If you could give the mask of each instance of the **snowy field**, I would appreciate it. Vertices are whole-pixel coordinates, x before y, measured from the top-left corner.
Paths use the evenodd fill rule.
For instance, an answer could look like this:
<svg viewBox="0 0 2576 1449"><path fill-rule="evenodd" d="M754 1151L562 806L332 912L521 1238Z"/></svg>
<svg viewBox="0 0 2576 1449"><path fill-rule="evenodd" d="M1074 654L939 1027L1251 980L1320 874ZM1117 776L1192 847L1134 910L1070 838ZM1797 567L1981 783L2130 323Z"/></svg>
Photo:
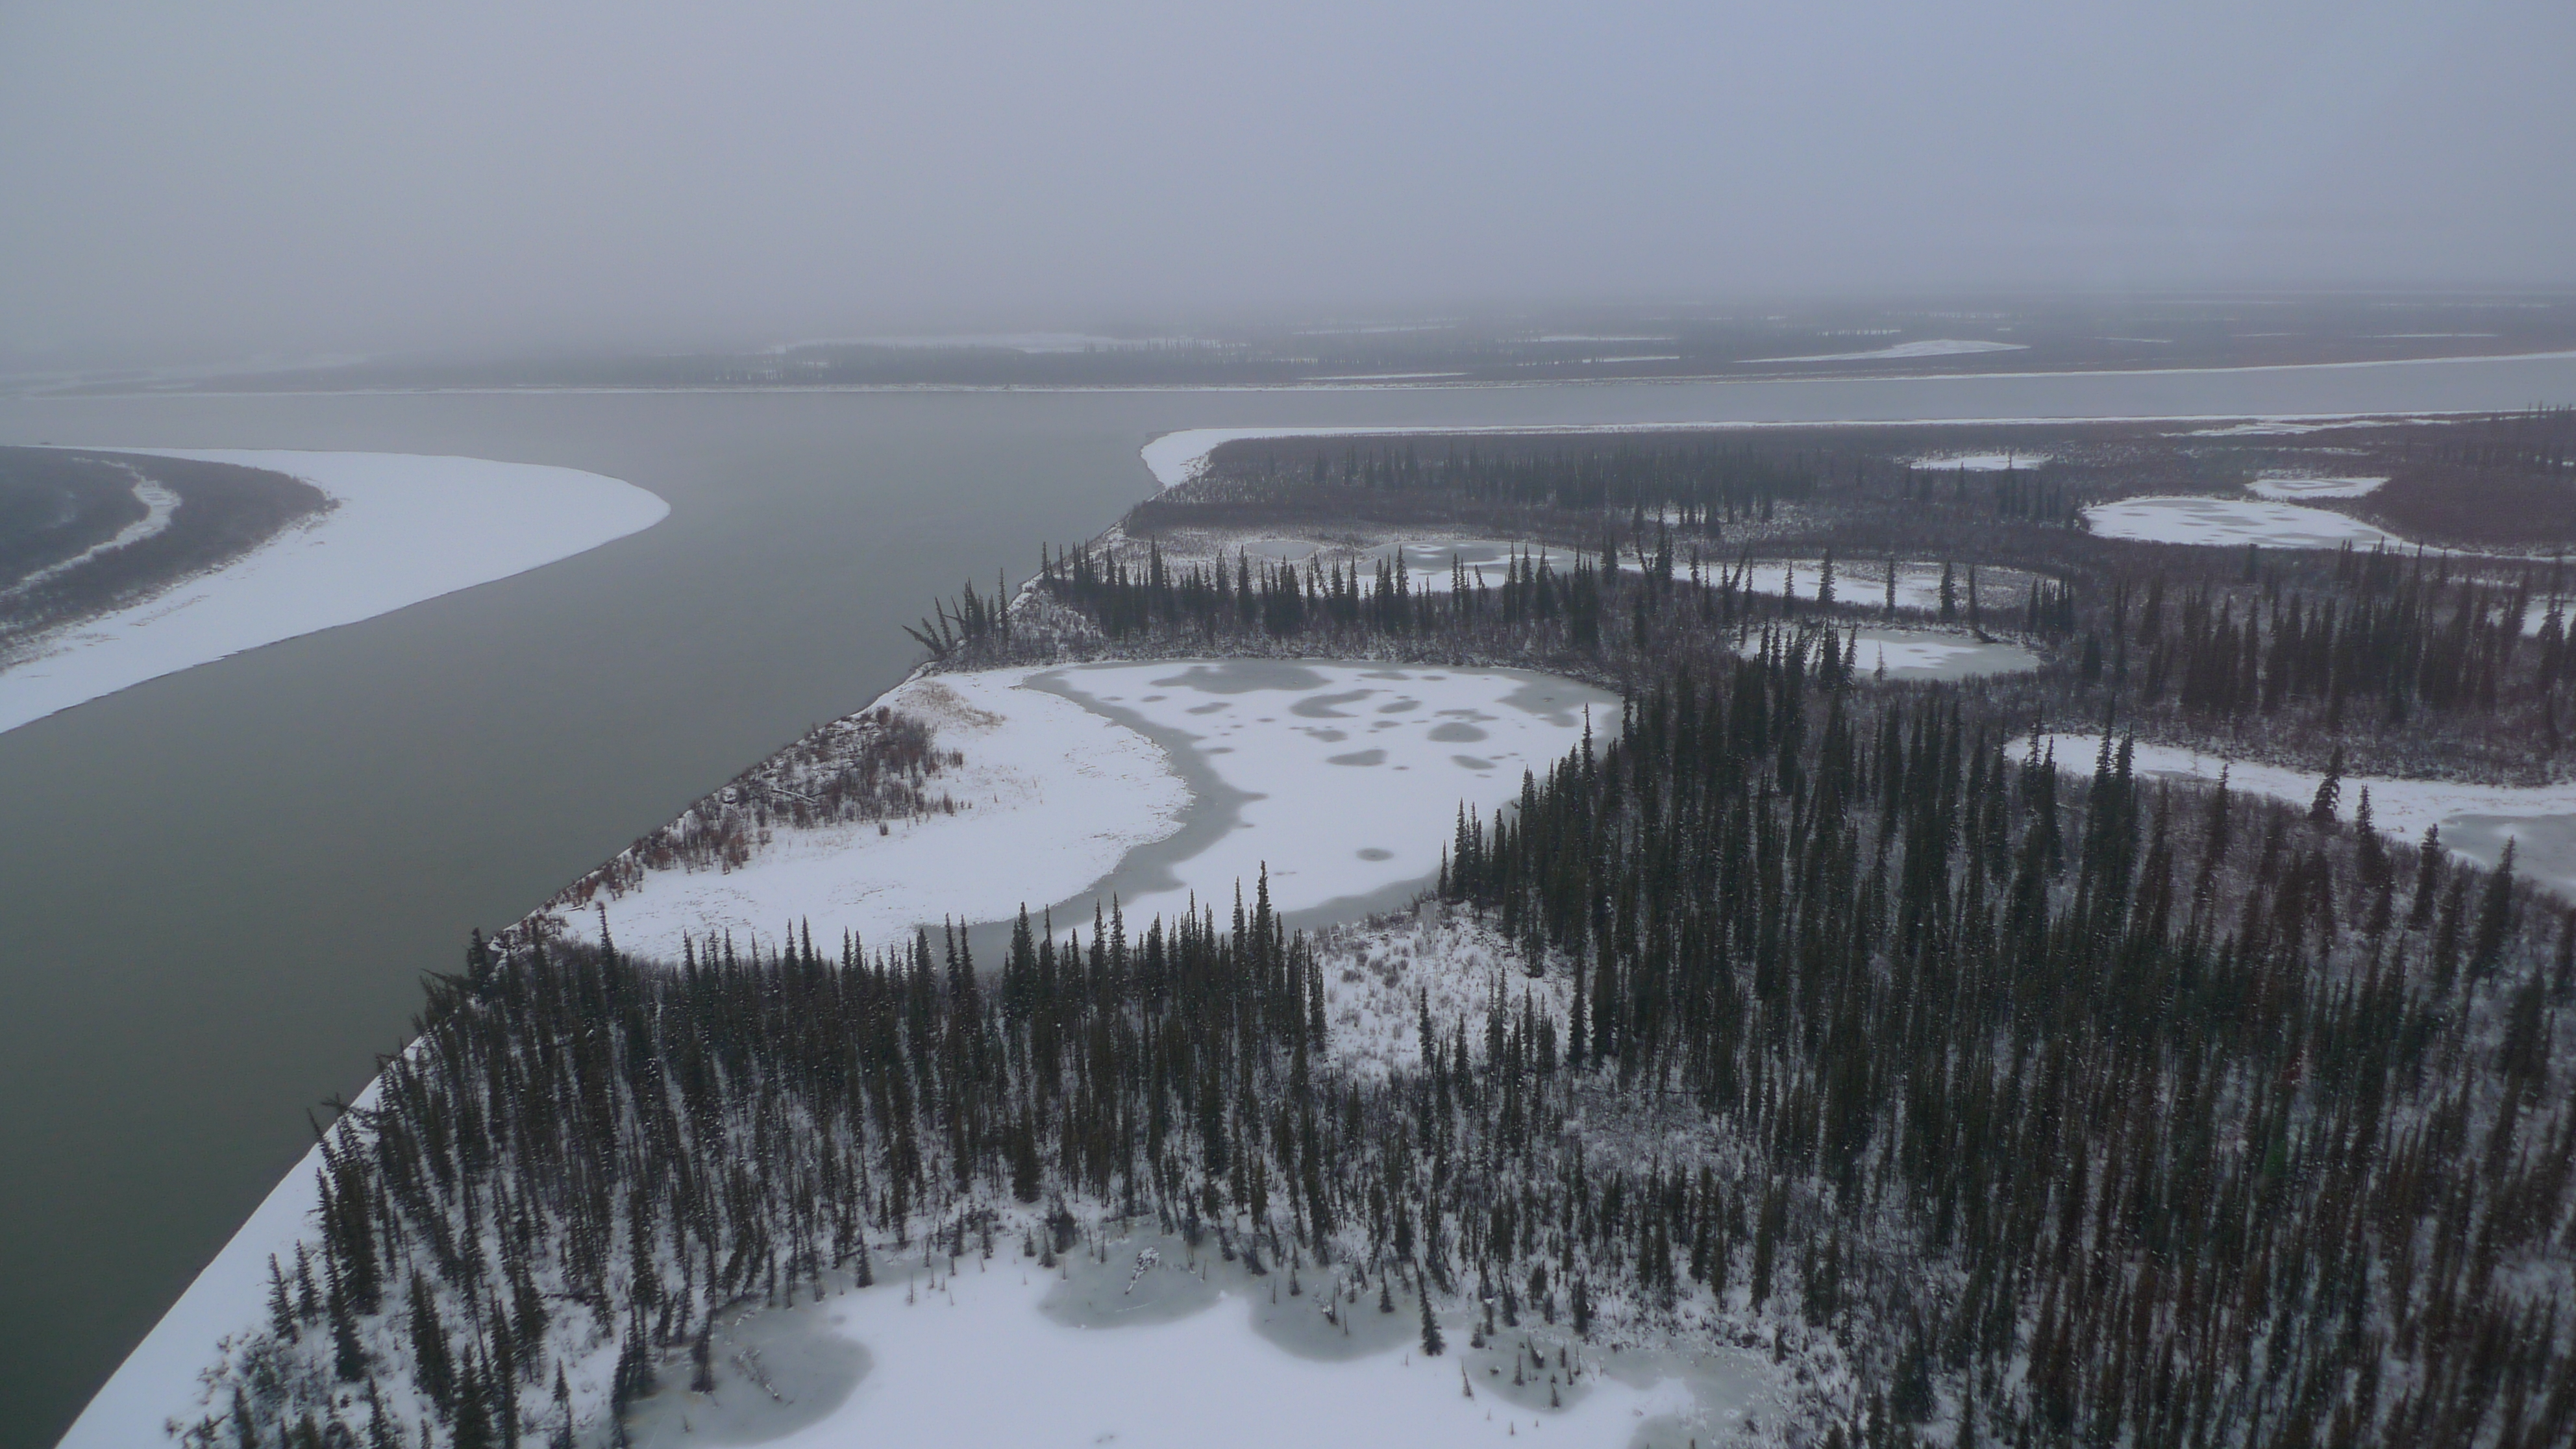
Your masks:
<svg viewBox="0 0 2576 1449"><path fill-rule="evenodd" d="M2366 496L2388 481L2386 476L2354 477L2266 476L2247 483L2247 491L2261 498L2290 502L2320 498L2354 498Z"/></svg>
<svg viewBox="0 0 2576 1449"><path fill-rule="evenodd" d="M1191 791L1189 814L1180 832L1133 852L1096 890L1117 893L1131 923L1182 910L1192 893L1226 914L1238 881L1248 896L1266 861L1274 905L1283 912L1356 914L1397 904L1435 877L1460 802L1485 815L1517 798L1524 769L1540 773L1580 742L1588 707L1597 742L1616 734L1620 706L1616 695L1555 677L1507 669L1441 669L1239 659L1198 662L1114 663L1036 671L1027 682L1131 728L1161 747Z"/></svg>
<svg viewBox="0 0 2576 1449"><path fill-rule="evenodd" d="M2258 545L2277 548L2330 549L2344 545L2408 547L2405 539L2343 514L2276 501L2193 495L2131 498L2085 508L2082 515L2096 536L2143 541L2218 546Z"/></svg>
<svg viewBox="0 0 2576 1449"><path fill-rule="evenodd" d="M685 1355L663 1365L662 1391L629 1414L637 1449L745 1443L804 1446L1114 1446L1118 1449L1304 1449L1320 1445L1483 1446L1529 1437L1571 1449L1679 1449L1746 1426L1766 1401L1758 1364L1736 1353L1701 1364L1568 1343L1561 1329L1511 1330L1486 1351L1467 1348L1468 1318L1447 1313L1450 1351L1433 1359L1418 1351L1418 1301L1399 1289L1390 1315L1342 1269L1305 1268L1294 1296L1281 1269L1253 1279L1205 1238L1195 1252L1176 1236L1143 1235L1072 1249L1056 1269L1040 1268L1013 1235L989 1257L882 1263L875 1286L854 1290L837 1274L823 1298L751 1313L719 1333L713 1393L689 1393ZM1562 1385L1513 1371L1542 1359Z"/></svg>
<svg viewBox="0 0 2576 1449"><path fill-rule="evenodd" d="M2409 841L2419 840L2426 826L2439 825L2444 844L2460 855L2490 869L2499 858L2505 838L2517 839L2516 873L2576 900L2576 783L2524 788L2346 775L2341 781L2341 819L2350 822L2363 787L2370 791L2375 826L2380 832ZM2132 768L2142 776L2215 782L2224 765L2231 789L2270 796L2304 807L2312 802L2323 777L2315 773L2221 757L2184 748L2140 742L2136 745ZM2062 769L2089 774L2101 748L2099 734L2054 734L2042 737ZM2028 749L2027 737L2007 747L2016 760Z"/></svg>
<svg viewBox="0 0 2576 1449"><path fill-rule="evenodd" d="M294 475L331 497L338 507L289 528L238 560L173 586L144 602L66 628L39 641L36 654L0 671L0 731L148 680L296 636L356 622L439 596L527 571L650 527L669 512L661 498L619 480L572 469L455 457L264 450L123 449L118 451L237 464Z"/></svg>
<svg viewBox="0 0 2576 1449"><path fill-rule="evenodd" d="M730 933L738 944L774 946L790 923L806 922L818 941L837 943L844 930L873 945L887 945L919 924L937 925L946 916L991 921L1073 896L1107 874L1134 849L1178 832L1191 795L1161 749L1138 733L1061 696L1025 686L1031 670L916 676L877 701L932 724L934 749L962 751L965 761L929 778L927 789L957 799L958 813L887 822L885 835L873 821L803 830L780 827L747 865L730 870L649 871L640 887L604 903L612 932L622 948L677 959L683 937ZM584 909L566 927L586 932L594 917Z"/></svg>

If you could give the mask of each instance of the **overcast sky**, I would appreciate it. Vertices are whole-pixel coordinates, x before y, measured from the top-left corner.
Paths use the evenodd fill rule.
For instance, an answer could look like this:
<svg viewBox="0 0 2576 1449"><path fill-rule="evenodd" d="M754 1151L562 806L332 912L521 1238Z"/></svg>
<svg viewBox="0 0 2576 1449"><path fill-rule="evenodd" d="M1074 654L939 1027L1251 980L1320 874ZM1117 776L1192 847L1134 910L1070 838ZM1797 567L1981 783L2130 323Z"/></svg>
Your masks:
<svg viewBox="0 0 2576 1449"><path fill-rule="evenodd" d="M727 343L899 328L1090 326L1252 314L1956 288L2576 283L2576 4L2566 0L1820 0L1632 5L1346 0L760 5L41 4L0 6L0 350L75 355Z"/></svg>

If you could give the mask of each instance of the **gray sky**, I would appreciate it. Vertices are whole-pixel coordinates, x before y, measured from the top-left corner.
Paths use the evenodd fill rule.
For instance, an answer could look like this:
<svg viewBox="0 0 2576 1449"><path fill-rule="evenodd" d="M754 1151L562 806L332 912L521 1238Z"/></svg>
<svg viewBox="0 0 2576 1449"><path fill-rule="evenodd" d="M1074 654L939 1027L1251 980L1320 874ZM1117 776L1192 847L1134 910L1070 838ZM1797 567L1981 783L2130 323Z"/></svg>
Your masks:
<svg viewBox="0 0 2576 1449"><path fill-rule="evenodd" d="M1999 0L1599 5L1355 0L769 5L244 4L8 4L0 29L0 352L163 355L491 346L726 343L929 327L1079 325L1262 313L1956 288L2576 283L2576 5L2564 0Z"/></svg>

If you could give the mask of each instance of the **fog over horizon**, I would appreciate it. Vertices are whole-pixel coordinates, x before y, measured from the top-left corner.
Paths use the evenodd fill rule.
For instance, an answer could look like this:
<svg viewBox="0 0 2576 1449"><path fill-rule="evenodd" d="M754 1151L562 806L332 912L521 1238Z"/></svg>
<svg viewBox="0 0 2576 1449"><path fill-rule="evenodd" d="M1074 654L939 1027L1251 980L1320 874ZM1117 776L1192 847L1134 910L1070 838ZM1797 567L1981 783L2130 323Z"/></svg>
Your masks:
<svg viewBox="0 0 2576 1449"><path fill-rule="evenodd" d="M2558 0L2050 4L1995 0L1945 7L1848 0L1794 7L1355 4L1223 8L1167 2L1089 6L450 6L413 14L317 5L9 7L0 31L0 364L88 364L362 352L721 347L883 333L1172 327L1262 319L1818 296L2226 288L2514 288L2576 285L2576 199L2561 175L2576 143L2576 8Z"/></svg>

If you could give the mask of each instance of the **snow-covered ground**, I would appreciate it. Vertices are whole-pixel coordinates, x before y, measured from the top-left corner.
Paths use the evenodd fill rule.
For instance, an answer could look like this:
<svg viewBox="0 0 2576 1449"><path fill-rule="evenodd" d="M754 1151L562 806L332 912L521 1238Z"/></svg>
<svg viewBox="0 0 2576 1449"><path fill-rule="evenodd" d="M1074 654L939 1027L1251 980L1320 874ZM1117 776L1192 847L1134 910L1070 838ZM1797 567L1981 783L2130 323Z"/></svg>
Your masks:
<svg viewBox="0 0 2576 1449"><path fill-rule="evenodd" d="M836 943L845 930L876 946L943 919L996 920L1073 896L1107 874L1132 850L1178 832L1191 793L1153 741L1064 697L1027 686L1030 669L913 677L877 701L932 724L934 749L962 751L965 761L930 778L928 790L957 800L958 812L885 823L862 822L804 830L780 827L747 865L730 870L651 870L640 887L603 902L616 941L625 949L677 959L683 938L730 932L739 944L777 945L781 930L801 921L819 940Z"/></svg>
<svg viewBox="0 0 2576 1449"><path fill-rule="evenodd" d="M40 641L33 655L0 671L0 731L142 682L284 639L373 617L434 597L523 572L648 528L668 514L663 499L619 480L566 468L453 457L274 450L117 449L123 452L230 463L298 476L339 506L297 525L219 569L180 582L145 601L66 628Z"/></svg>
<svg viewBox="0 0 2576 1449"><path fill-rule="evenodd" d="M1418 1018L1427 1009L1438 1031L1463 1018L1481 1024L1498 996L1516 1018L1525 1006L1563 1031L1570 1017L1574 977L1565 961L1549 961L1542 976L1529 977L1520 948L1465 908L1429 904L1413 916L1378 925L1329 928L1316 941L1326 1003L1328 1053L1337 1066L1362 1079L1381 1080L1394 1072L1416 1070L1422 1060Z"/></svg>
<svg viewBox="0 0 2576 1449"><path fill-rule="evenodd" d="M1967 355L2027 349L2027 344L1958 339L1934 339L1898 344L1874 350L1829 354L1748 359L1752 363L1812 363L1881 360L1899 360L1944 356Z"/></svg>
<svg viewBox="0 0 2576 1449"><path fill-rule="evenodd" d="M1551 1370L1562 1331L1512 1331L1487 1352L1467 1349L1465 1318L1452 1318L1450 1352L1427 1358L1416 1347L1418 1310L1405 1292L1395 1315L1380 1315L1373 1293L1335 1293L1339 1270L1307 1268L1300 1296L1286 1294L1283 1271L1249 1280L1206 1241L1193 1257L1177 1238L1151 1236L1107 1244L1103 1262L1079 1247L1056 1269L1041 1268L1010 1241L992 1257L881 1266L877 1284L751 1315L717 1343L715 1392L689 1394L682 1362L665 1368L662 1393L636 1406L633 1434L639 1449L753 1441L781 1446L1082 1446L1283 1449L1322 1445L1482 1446L1530 1436L1573 1449L1712 1442L1762 1400L1752 1362L1720 1376L1626 1371L1580 1344L1581 1373L1550 1409L1547 1385L1510 1383L1523 1338L1543 1339ZM1147 1310L1119 1317L1120 1298L1151 1297ZM1323 1318L1327 1300L1349 1332ZM749 1380L757 1364L775 1393Z"/></svg>
<svg viewBox="0 0 2576 1449"><path fill-rule="evenodd" d="M2439 825L2443 842L2460 855L2492 868L2507 838L2515 838L2517 873L2576 899L2576 782L2526 788L2346 775L2340 785L2340 817L2349 823L2365 786L2369 790L2376 829L2409 841L2419 839L2427 825ZM2312 802L2322 779L2321 774L2238 760L2175 746L2143 743L2136 744L2132 768L2141 775L2214 782L2225 766L2231 789L2270 796L2304 806ZM2099 753L2100 734L2044 735L2061 768L2089 774ZM2028 748L2027 737L2007 747L2016 759Z"/></svg>
<svg viewBox="0 0 2576 1449"><path fill-rule="evenodd" d="M2282 501L2322 498L2352 498L2366 496L2388 481L2386 476L2338 477L2266 476L2247 483L2247 490L2259 497Z"/></svg>
<svg viewBox="0 0 2576 1449"><path fill-rule="evenodd" d="M2193 495L2129 498L2085 508L2085 523L2096 536L2154 542L2223 546L2254 544L2276 548L2329 549L2348 544L2364 548L2374 545L2407 546L2407 540L2343 514L2276 501Z"/></svg>
<svg viewBox="0 0 2576 1449"><path fill-rule="evenodd" d="M1448 669L1239 659L1082 665L1034 672L1027 681L1139 731L1163 747L1193 796L1182 831L1134 851L1098 889L1117 893L1131 922L1180 911L1192 895L1226 913L1238 881L1248 897L1266 861L1274 906L1286 913L1383 908L1436 875L1453 813L1462 802L1484 816L1517 798L1524 769L1540 773L1580 742L1587 708L1598 740L1616 734L1620 702L1608 692L1551 676L1509 669Z"/></svg>

